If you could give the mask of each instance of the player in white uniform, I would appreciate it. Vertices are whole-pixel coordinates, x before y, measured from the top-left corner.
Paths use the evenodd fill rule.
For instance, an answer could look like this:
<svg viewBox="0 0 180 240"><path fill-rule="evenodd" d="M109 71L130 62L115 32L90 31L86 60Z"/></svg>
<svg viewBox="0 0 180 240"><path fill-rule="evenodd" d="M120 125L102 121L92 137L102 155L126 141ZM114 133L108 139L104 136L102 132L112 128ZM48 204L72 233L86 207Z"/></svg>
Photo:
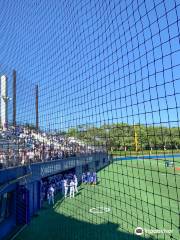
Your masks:
<svg viewBox="0 0 180 240"><path fill-rule="evenodd" d="M70 183L69 187L70 185L70 198L73 197L74 199L75 188L75 184L73 180L71 180Z"/></svg>
<svg viewBox="0 0 180 240"><path fill-rule="evenodd" d="M90 180L91 174L88 170L87 175L87 183L90 184Z"/></svg>
<svg viewBox="0 0 180 240"><path fill-rule="evenodd" d="M78 184L78 180L75 174L74 177L74 186L75 190L74 188L76 194L77 192L78 194L78 186L77 188Z"/></svg>
<svg viewBox="0 0 180 240"><path fill-rule="evenodd" d="M53 205L54 203L54 191L55 191L53 187L51 185L48 190L47 196L49 205L51 204L51 201Z"/></svg>
<svg viewBox="0 0 180 240"><path fill-rule="evenodd" d="M66 179L65 178L63 182L63 186L64 190L63 188L64 192L64 197L66 198L67 197L68 189L68 184Z"/></svg>
<svg viewBox="0 0 180 240"><path fill-rule="evenodd" d="M82 176L81 181L82 179L82 183L87 183L87 178L85 173L83 173Z"/></svg>
<svg viewBox="0 0 180 240"><path fill-rule="evenodd" d="M97 175L95 171L94 171L92 175L93 177L93 184L96 185L97 181Z"/></svg>
<svg viewBox="0 0 180 240"><path fill-rule="evenodd" d="M91 173L90 178L90 184L93 184L93 175Z"/></svg>

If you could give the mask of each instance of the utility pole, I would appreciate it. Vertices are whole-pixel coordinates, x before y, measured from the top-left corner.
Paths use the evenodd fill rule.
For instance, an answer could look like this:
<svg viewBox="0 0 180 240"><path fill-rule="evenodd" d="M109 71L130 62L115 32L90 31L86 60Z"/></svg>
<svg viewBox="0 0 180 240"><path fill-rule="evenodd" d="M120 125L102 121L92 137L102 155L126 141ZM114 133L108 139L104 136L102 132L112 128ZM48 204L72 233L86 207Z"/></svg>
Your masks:
<svg viewBox="0 0 180 240"><path fill-rule="evenodd" d="M38 86L37 84L36 86L36 90L35 88L36 95L35 99L36 98L35 102L36 112L36 129L38 132L39 126L39 111L38 106L39 102L37 101L39 101L38 97L39 99Z"/></svg>
<svg viewBox="0 0 180 240"><path fill-rule="evenodd" d="M13 126L16 127L16 72L17 71L13 70Z"/></svg>

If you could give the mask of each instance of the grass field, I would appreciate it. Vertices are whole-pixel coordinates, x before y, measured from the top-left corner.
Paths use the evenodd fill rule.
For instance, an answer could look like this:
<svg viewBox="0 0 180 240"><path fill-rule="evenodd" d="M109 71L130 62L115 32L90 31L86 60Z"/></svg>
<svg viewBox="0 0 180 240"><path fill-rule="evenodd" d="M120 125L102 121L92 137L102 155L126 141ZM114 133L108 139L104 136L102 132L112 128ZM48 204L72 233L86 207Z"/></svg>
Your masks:
<svg viewBox="0 0 180 240"><path fill-rule="evenodd" d="M180 154L180 150L179 149L177 150L173 149L163 150L157 149L159 150L139 150L138 152L131 150L133 151L121 151L123 150L119 151L109 151L109 154L112 154L114 156L131 156L146 155L150 155L148 156L155 155L165 155L174 154L172 155L176 154Z"/></svg>
<svg viewBox="0 0 180 240"><path fill-rule="evenodd" d="M107 167L102 170L98 173L99 179L99 184L95 186L83 185L79 186L79 192L74 199L64 199L59 194L56 198L56 203L54 207L50 207L45 204L44 208L39 212L39 216L34 218L30 224L20 235L16 237L16 240L30 240L34 239L53 240L57 239L61 240L93 240L100 239L105 240L161 239L179 239L178 226L179 228L179 210L178 199L180 199L180 172L173 167L165 168L163 159L138 159L134 160L117 160ZM151 234L146 233L140 237L133 234L136 227L142 227L143 229L152 230L156 229L163 230L172 230L172 233L160 234L155 233ZM97 211L101 212L102 207L106 207L108 212L100 213L90 213L90 211ZM175 157L175 167L180 167L180 159Z"/></svg>

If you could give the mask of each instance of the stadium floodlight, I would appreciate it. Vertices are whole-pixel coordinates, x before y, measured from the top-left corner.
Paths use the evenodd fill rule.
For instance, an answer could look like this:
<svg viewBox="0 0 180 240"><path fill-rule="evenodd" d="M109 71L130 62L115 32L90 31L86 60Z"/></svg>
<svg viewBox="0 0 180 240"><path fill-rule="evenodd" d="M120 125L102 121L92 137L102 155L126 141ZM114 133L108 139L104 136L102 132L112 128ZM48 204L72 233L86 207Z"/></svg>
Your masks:
<svg viewBox="0 0 180 240"><path fill-rule="evenodd" d="M8 129L7 128L8 122L8 101L13 99L7 96L7 77L6 75L2 75L1 78L1 96L0 94L1 100L1 125L4 130Z"/></svg>

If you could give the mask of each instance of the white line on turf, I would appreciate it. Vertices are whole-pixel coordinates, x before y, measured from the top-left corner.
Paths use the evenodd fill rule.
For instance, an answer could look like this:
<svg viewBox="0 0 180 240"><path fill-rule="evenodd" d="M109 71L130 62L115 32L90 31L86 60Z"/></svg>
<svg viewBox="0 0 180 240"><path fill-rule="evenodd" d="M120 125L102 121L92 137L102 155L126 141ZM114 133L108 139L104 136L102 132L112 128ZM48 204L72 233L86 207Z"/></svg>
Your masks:
<svg viewBox="0 0 180 240"><path fill-rule="evenodd" d="M89 209L89 212L95 214L100 214L109 212L112 210L108 207L97 207Z"/></svg>

